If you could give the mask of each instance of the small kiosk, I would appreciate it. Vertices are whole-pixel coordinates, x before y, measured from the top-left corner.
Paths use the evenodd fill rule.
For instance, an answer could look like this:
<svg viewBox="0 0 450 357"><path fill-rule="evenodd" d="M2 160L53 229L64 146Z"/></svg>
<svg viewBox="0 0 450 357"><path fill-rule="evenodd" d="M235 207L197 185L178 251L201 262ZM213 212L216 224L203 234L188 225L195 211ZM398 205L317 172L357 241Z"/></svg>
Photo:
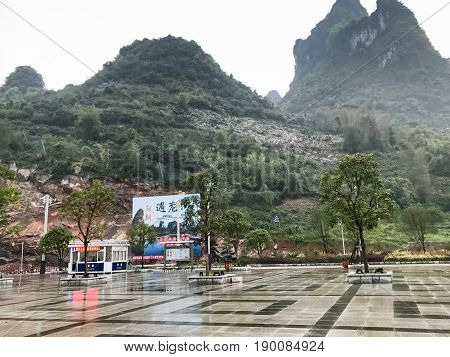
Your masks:
<svg viewBox="0 0 450 357"><path fill-rule="evenodd" d="M129 243L123 240L111 240L101 241L91 241L88 246L87 256L88 258L88 272L99 274L109 274L123 272L127 272ZM85 263L84 255L85 247L81 242L73 242L69 244L70 252L70 259L68 267L68 274L80 274L84 273Z"/></svg>

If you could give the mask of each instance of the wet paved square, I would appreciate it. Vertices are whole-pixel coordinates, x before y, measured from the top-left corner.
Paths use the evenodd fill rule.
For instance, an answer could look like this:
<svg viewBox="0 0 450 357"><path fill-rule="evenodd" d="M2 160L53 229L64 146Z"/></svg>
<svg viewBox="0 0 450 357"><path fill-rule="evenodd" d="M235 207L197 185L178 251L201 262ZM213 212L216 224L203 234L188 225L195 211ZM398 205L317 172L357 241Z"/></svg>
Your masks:
<svg viewBox="0 0 450 357"><path fill-rule="evenodd" d="M61 287L57 275L16 277L13 286L0 286L0 336L255 336L315 337L332 336L446 336L450 334L450 266L403 266L394 269L394 280L392 284L348 285L344 271L338 268L330 269L319 268L275 270L256 270L250 273L242 273L244 280L242 284L198 286L187 281L189 274L131 273L112 276L107 284L85 288L71 288Z"/></svg>

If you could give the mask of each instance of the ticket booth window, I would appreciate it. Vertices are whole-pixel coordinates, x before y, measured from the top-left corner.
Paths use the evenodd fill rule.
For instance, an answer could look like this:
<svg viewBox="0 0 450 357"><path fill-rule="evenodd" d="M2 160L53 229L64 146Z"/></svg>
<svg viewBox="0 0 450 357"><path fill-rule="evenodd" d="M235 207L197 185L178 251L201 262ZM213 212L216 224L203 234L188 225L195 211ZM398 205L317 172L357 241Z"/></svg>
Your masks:
<svg viewBox="0 0 450 357"><path fill-rule="evenodd" d="M97 252L88 252L88 257L87 261L90 262L97 262Z"/></svg>
<svg viewBox="0 0 450 357"><path fill-rule="evenodd" d="M112 248L111 246L107 246L106 249L106 257L105 261L107 262L111 262L112 260Z"/></svg>

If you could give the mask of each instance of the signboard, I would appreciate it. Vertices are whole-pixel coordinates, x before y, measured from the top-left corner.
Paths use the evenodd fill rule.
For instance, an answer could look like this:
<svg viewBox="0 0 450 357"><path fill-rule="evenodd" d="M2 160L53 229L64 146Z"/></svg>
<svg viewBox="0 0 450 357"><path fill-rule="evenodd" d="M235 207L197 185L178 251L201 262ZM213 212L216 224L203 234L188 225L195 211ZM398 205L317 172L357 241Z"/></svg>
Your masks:
<svg viewBox="0 0 450 357"><path fill-rule="evenodd" d="M190 248L183 247L181 248L169 248L169 246L166 250L166 261L190 261L191 259Z"/></svg>
<svg viewBox="0 0 450 357"><path fill-rule="evenodd" d="M145 197L133 198L132 219L134 223L142 221L149 225L153 226L157 228L164 229L168 232L172 232L176 231L177 219L181 225L184 221L185 213L185 209L182 207L181 202L184 198L194 196L200 196L197 194L181 194L179 195L161 196ZM198 216L194 221L194 225L198 225ZM198 212L198 206L194 209Z"/></svg>
<svg viewBox="0 0 450 357"><path fill-rule="evenodd" d="M87 249L88 252L93 252L100 251L102 248L99 246L88 246ZM85 247L83 246L75 246L77 247L72 247L72 252L83 252L85 251Z"/></svg>

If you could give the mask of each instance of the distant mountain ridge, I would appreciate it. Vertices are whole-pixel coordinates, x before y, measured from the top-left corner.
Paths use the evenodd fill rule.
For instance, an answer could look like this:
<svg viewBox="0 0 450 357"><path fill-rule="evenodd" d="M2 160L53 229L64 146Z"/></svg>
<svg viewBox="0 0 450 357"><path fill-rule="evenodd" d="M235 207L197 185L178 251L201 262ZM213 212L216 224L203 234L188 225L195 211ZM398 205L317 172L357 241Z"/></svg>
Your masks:
<svg viewBox="0 0 450 357"><path fill-rule="evenodd" d="M358 0L338 0L326 18L318 24L306 40L298 40L294 48L294 54L296 61L296 73L289 91L279 106L293 113L300 113L313 104L315 108L329 108L362 107L372 111L380 117L388 119L400 125L418 125L444 127L450 122L450 67L448 62L435 50L412 12L397 0L377 0L377 10L369 16Z"/></svg>
<svg viewBox="0 0 450 357"><path fill-rule="evenodd" d="M277 106L281 100L282 98L278 91L276 90L272 90L264 97L267 101L271 103L275 106Z"/></svg>

